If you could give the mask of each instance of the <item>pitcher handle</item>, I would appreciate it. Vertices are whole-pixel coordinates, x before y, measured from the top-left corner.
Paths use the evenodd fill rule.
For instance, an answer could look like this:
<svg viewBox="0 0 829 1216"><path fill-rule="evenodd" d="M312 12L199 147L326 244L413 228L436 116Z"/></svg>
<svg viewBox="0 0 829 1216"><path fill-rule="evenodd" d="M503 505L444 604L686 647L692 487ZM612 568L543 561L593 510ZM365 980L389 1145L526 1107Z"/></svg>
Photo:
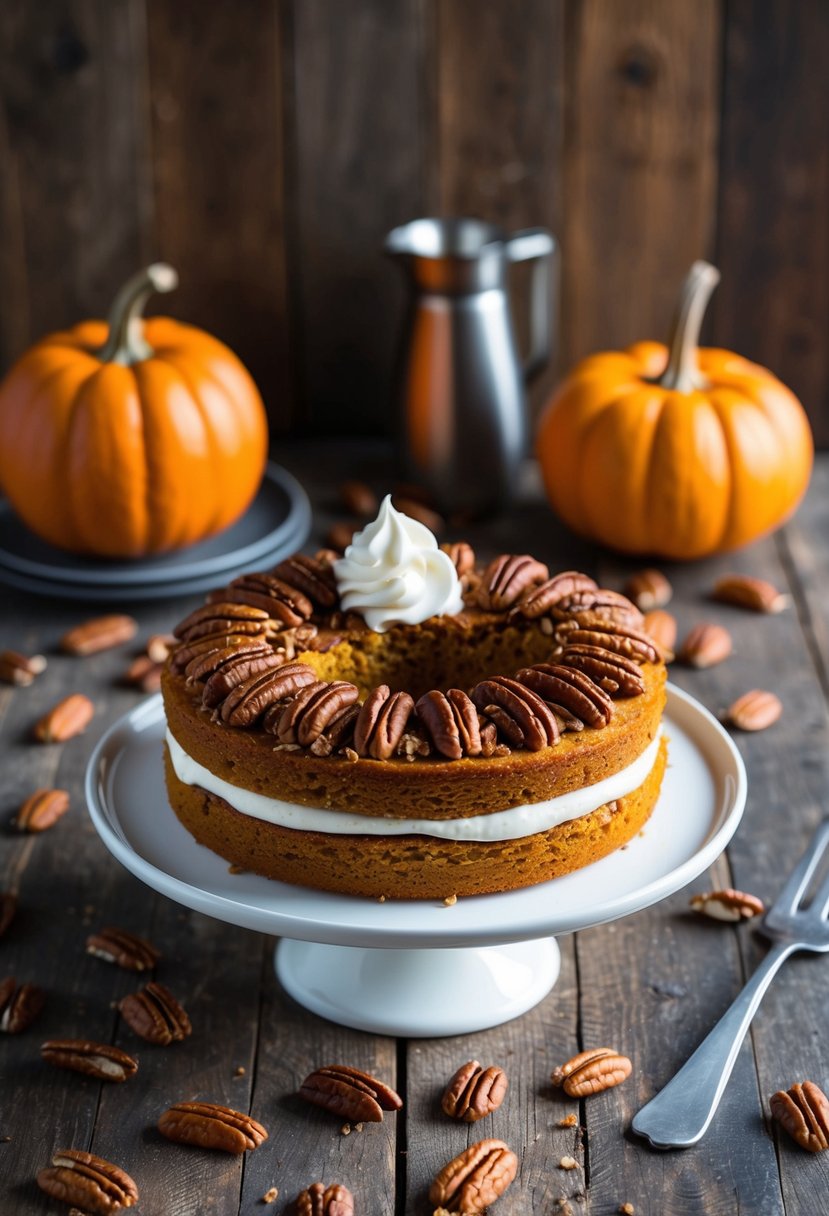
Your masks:
<svg viewBox="0 0 829 1216"><path fill-rule="evenodd" d="M506 254L509 261L514 262L529 260L536 260L530 284L530 349L524 361L524 374L527 380L543 369L550 360L554 301L552 257L557 248L555 238L544 228L534 228L514 232L506 242Z"/></svg>

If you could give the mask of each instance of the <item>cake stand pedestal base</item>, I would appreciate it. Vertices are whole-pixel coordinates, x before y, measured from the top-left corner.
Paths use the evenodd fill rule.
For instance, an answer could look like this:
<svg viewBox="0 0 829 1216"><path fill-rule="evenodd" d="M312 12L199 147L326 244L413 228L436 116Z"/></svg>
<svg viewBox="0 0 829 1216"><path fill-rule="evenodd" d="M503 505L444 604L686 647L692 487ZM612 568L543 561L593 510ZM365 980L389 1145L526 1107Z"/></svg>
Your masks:
<svg viewBox="0 0 829 1216"><path fill-rule="evenodd" d="M351 947L282 939L276 950L276 973L285 990L301 1005L333 1022L365 1031L401 1037L440 1037L482 1030L509 1021L535 1006L552 989L560 970L560 952L554 937L505 945L468 948L396 949Z"/></svg>

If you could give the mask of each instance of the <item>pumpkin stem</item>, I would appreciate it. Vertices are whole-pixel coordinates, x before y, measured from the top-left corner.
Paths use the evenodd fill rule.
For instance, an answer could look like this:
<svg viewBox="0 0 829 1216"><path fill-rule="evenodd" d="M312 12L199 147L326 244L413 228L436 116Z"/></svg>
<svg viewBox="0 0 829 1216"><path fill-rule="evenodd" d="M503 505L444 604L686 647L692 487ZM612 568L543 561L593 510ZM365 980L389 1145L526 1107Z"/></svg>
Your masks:
<svg viewBox="0 0 829 1216"><path fill-rule="evenodd" d="M138 272L123 285L116 296L109 315L109 337L97 355L103 362L113 362L128 366L151 357L153 352L144 338L142 312L150 296L156 292L165 293L174 290L178 283L177 273L172 267L164 263L154 263Z"/></svg>
<svg viewBox="0 0 829 1216"><path fill-rule="evenodd" d="M700 259L693 264L682 286L669 341L669 357L666 369L658 382L662 387L683 392L691 392L706 386L698 370L697 357L700 330L704 314L711 295L720 280L720 274L716 267Z"/></svg>

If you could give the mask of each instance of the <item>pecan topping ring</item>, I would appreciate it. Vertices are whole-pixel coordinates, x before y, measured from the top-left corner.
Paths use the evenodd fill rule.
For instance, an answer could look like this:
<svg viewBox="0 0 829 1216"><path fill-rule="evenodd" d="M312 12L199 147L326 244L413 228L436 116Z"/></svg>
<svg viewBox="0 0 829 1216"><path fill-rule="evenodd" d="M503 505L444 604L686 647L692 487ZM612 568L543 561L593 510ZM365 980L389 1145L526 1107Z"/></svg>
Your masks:
<svg viewBox="0 0 829 1216"><path fill-rule="evenodd" d="M122 1082L135 1074L138 1068L138 1062L125 1052L114 1046L84 1040L66 1039L64 1040L48 1040L41 1045L41 1055L45 1061L56 1066L79 1072L103 1080Z"/></svg>
<svg viewBox="0 0 829 1216"><path fill-rule="evenodd" d="M119 1011L132 1030L140 1037L152 1043L164 1046L182 1040L190 1035L192 1029L189 1017L181 1005L167 988L156 982L151 982L138 992L125 996L119 1003Z"/></svg>
<svg viewBox="0 0 829 1216"><path fill-rule="evenodd" d="M558 625L557 633L562 642L599 646L640 663L648 662L656 663L661 659L660 651L653 638L648 633L633 627L598 618L589 613L583 613Z"/></svg>
<svg viewBox="0 0 829 1216"><path fill-rule="evenodd" d="M448 1211L470 1214L481 1213L505 1192L517 1173L518 1159L502 1140L488 1139L472 1145L444 1166L431 1185L429 1193L430 1201L443 1207Z"/></svg>
<svg viewBox="0 0 829 1216"><path fill-rule="evenodd" d="M402 1101L396 1092L369 1074L345 1065L329 1065L317 1069L304 1080L298 1091L299 1095L311 1103L321 1107L351 1122L382 1122L383 1111L395 1111L402 1108Z"/></svg>
<svg viewBox="0 0 829 1216"><path fill-rule="evenodd" d="M106 927L98 933L88 936L86 944L86 952L105 961L113 963L125 969L139 972L153 969L161 956L159 951L150 943L144 939L127 931L112 927Z"/></svg>
<svg viewBox="0 0 829 1216"><path fill-rule="evenodd" d="M44 991L32 983L25 983L18 986L15 977L9 976L0 982L0 1031L13 1034L22 1032L33 1022L42 1009L45 999Z"/></svg>
<svg viewBox="0 0 829 1216"><path fill-rule="evenodd" d="M271 573L278 579L302 592L310 600L322 608L331 608L337 603L338 597L336 584L331 567L318 559L301 554L296 554L279 563Z"/></svg>
<svg viewBox="0 0 829 1216"><path fill-rule="evenodd" d="M309 748L325 730L341 715L343 711L357 702L360 693L355 685L342 681L334 681L330 683L320 682L307 686L285 707L279 719L276 732L281 742L296 743Z"/></svg>
<svg viewBox="0 0 829 1216"><path fill-rule="evenodd" d="M236 1154L255 1149L268 1138L267 1130L248 1115L218 1104L203 1102L183 1102L175 1104L162 1114L157 1125L160 1132L169 1140L202 1148L220 1150Z"/></svg>
<svg viewBox="0 0 829 1216"><path fill-rule="evenodd" d="M640 630L644 620L642 613L626 596L608 589L597 588L593 590L578 590L560 600L554 607L554 615L561 617L589 613L600 620Z"/></svg>
<svg viewBox="0 0 829 1216"><path fill-rule="evenodd" d="M543 701L557 705L561 705L589 726L595 728L605 727L611 720L613 713L613 703L605 691L598 686L589 676L571 667L553 664L537 664L517 672L516 680L536 693Z"/></svg>
<svg viewBox="0 0 829 1216"><path fill-rule="evenodd" d="M253 643L222 648L196 657L185 667L185 676L188 682L204 681L202 692L202 704L205 708L214 709L239 685L266 671L271 670L280 665L280 661L267 643Z"/></svg>
<svg viewBox="0 0 829 1216"><path fill-rule="evenodd" d="M642 695L645 690L645 683L640 668L630 659L602 647L568 643L557 661L559 665L574 668L581 671L612 696L631 697Z"/></svg>
<svg viewBox="0 0 829 1216"><path fill-rule="evenodd" d="M347 1188L339 1184L334 1184L327 1187L317 1181L300 1193L295 1201L293 1210L296 1216L354 1216L354 1197Z"/></svg>
<svg viewBox="0 0 829 1216"><path fill-rule="evenodd" d="M438 752L452 760L458 760L465 756L480 756L482 748L478 715L475 705L466 693L458 689L450 689L445 693L435 690L429 691L420 698L415 707L420 722Z"/></svg>
<svg viewBox="0 0 829 1216"><path fill-rule="evenodd" d="M829 1146L829 1099L815 1083L808 1081L794 1085L787 1091L778 1091L770 1098L770 1108L774 1117L801 1147L811 1152L825 1151Z"/></svg>
<svg viewBox="0 0 829 1216"><path fill-rule="evenodd" d="M597 1093L620 1084L629 1076L632 1068L630 1060L609 1048L604 1047L581 1052L551 1073L552 1085L563 1087L565 1092L572 1097L582 1097Z"/></svg>
<svg viewBox="0 0 829 1216"><path fill-rule="evenodd" d="M312 616L313 608L311 601L297 588L272 575L265 573L250 573L234 579L222 594L231 602L237 602L261 609L284 626L293 627L301 624Z"/></svg>
<svg viewBox="0 0 829 1216"><path fill-rule="evenodd" d="M171 656L170 663L172 670L178 673L186 671L189 665L198 657L205 657L228 648L259 647L267 643L267 634L263 632L252 634L244 634L233 631L212 633L194 640L181 643Z"/></svg>
<svg viewBox="0 0 829 1216"><path fill-rule="evenodd" d="M51 1160L51 1166L43 1169L37 1175L37 1185L52 1198L98 1216L105 1216L133 1206L138 1200L139 1192L133 1179L119 1167L99 1157L84 1151L70 1149L56 1152Z"/></svg>
<svg viewBox="0 0 829 1216"><path fill-rule="evenodd" d="M205 604L196 609L177 625L174 631L174 636L183 642L194 642L204 637L216 634L256 635L264 633L269 620L269 611L243 603L219 601Z"/></svg>
<svg viewBox="0 0 829 1216"><path fill-rule="evenodd" d="M474 1122L493 1112L501 1105L508 1087L508 1080L504 1070L495 1065L484 1069L476 1059L461 1066L451 1079L444 1093L441 1104L443 1111L451 1117L467 1122Z"/></svg>
<svg viewBox="0 0 829 1216"><path fill-rule="evenodd" d="M478 592L478 603L483 609L495 612L505 611L513 606L529 588L546 580L549 575L548 567L529 555L515 555L505 554L497 557L489 564L484 572Z"/></svg>
<svg viewBox="0 0 829 1216"><path fill-rule="evenodd" d="M392 693L387 685L381 685L372 690L362 707L354 727L354 747L359 756L368 756L380 760L387 760L395 753L406 731L409 718L414 708L413 698L407 693L400 691Z"/></svg>

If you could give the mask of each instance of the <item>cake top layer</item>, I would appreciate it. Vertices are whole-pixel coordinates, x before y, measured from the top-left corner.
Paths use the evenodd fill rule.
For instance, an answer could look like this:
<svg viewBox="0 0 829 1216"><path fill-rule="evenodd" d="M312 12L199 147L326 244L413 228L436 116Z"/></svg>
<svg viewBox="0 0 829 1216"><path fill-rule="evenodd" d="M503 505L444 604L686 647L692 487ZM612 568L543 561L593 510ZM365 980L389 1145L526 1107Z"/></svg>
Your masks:
<svg viewBox="0 0 829 1216"><path fill-rule="evenodd" d="M327 551L290 557L269 572L243 575L212 595L174 630L180 644L170 659L171 671L201 690L201 708L226 727L258 730L273 736L275 749L306 750L315 756L384 761L487 758L554 747L564 732L603 730L613 716L615 699L641 696L645 688L642 666L664 661L656 644L644 631L640 610L620 593L600 588L587 574L569 571L550 576L546 566L529 555L501 554L482 567L466 543L438 547L426 528L406 518L402 526L385 503L380 516L342 556ZM416 567L408 583L388 555L393 551Z"/></svg>

